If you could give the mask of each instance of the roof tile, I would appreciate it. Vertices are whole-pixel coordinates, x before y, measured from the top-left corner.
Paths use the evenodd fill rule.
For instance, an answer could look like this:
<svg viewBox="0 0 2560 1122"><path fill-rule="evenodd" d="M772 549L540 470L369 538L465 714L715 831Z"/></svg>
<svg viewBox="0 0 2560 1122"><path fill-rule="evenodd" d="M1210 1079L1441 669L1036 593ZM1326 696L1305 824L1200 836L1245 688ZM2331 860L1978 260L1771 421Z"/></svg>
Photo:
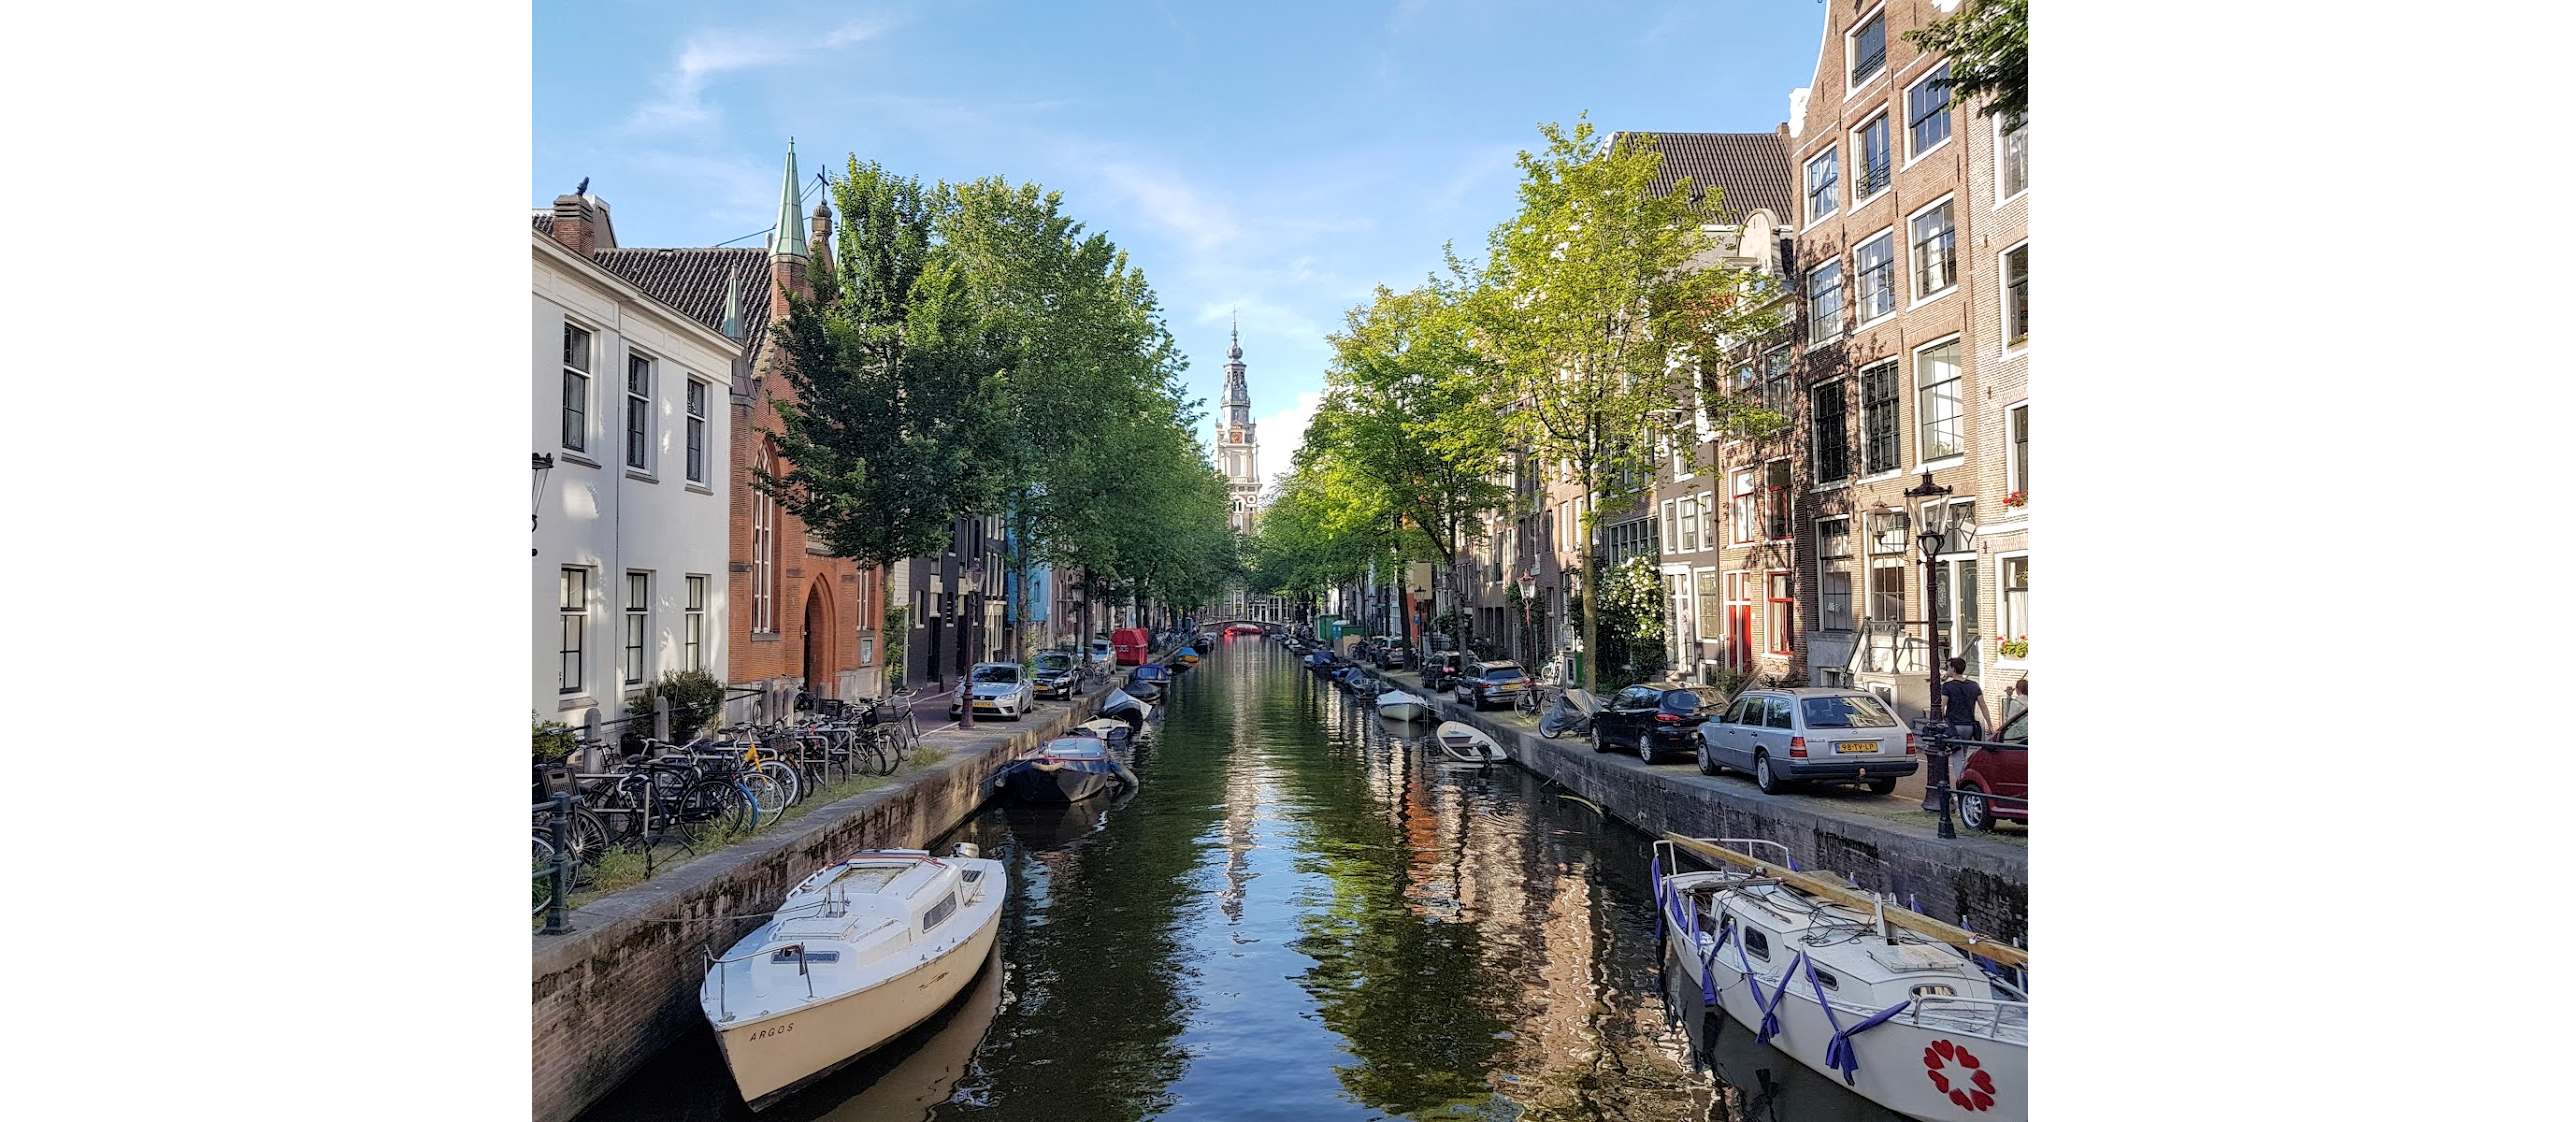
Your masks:
<svg viewBox="0 0 2560 1122"><path fill-rule="evenodd" d="M1641 132L1626 135L1649 137L1663 162L1649 189L1658 195L1668 193L1679 178L1688 177L1698 186L1722 186L1726 206L1736 222L1758 208L1770 209L1788 226L1794 225L1793 184L1785 140L1774 131L1757 133L1711 133Z"/></svg>

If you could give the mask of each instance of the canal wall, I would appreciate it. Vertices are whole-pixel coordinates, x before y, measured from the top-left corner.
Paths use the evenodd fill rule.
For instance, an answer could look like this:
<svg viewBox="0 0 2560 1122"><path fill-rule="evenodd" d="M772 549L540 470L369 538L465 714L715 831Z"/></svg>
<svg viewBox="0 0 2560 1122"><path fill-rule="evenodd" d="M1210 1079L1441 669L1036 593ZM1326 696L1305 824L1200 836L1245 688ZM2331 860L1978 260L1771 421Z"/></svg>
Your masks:
<svg viewBox="0 0 2560 1122"><path fill-rule="evenodd" d="M1876 798L1854 792L1765 795L1746 780L1701 775L1691 761L1649 767L1625 753L1597 754L1587 741L1546 739L1498 710L1487 713L1459 706L1452 695L1424 692L1413 674L1389 674L1400 689L1430 699L1441 719L1466 722L1499 740L1516 762L1653 836L1676 833L1699 837L1757 838L1786 845L1800 870L1827 870L1852 878L1862 888L1881 890L1930 917L1965 924L1990 939L2026 946L2028 851L2017 846L1968 836L1940 840L1932 827L1910 826L1831 805L1834 801Z"/></svg>
<svg viewBox="0 0 2560 1122"><path fill-rule="evenodd" d="M1048 704L1017 725L989 720L973 732L938 730L932 746L949 754L932 765L901 774L893 784L831 805L795 814L746 840L568 913L569 933L531 936L532 1116L535 1122L567 1122L701 1020L697 994L706 969L704 952L722 953L757 925L810 873L865 848L919 848L953 828L984 803L993 771L1091 716L1100 698L1090 695L1066 705Z"/></svg>

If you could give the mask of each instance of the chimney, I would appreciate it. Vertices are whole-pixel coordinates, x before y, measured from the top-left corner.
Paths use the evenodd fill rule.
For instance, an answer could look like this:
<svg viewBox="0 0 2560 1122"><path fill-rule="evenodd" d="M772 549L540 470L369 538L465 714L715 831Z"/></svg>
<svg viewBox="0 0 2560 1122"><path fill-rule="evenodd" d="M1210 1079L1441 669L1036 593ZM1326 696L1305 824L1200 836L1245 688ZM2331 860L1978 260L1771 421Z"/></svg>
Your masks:
<svg viewBox="0 0 2560 1122"><path fill-rule="evenodd" d="M609 204L593 195L564 194L555 198L552 233L554 238L581 256L592 256L597 250L617 248L612 230Z"/></svg>
<svg viewBox="0 0 2560 1122"><path fill-rule="evenodd" d="M811 253L814 263L829 269L834 269L831 253L832 235L832 211L823 197L811 215Z"/></svg>

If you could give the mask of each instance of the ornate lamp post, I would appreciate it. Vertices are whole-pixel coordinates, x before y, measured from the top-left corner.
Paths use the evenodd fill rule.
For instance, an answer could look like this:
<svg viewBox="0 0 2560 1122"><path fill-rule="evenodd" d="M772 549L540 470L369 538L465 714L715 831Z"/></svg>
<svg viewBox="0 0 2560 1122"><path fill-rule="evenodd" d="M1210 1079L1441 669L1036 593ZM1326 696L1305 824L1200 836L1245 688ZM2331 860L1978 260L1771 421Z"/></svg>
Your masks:
<svg viewBox="0 0 2560 1122"><path fill-rule="evenodd" d="M1940 739L1944 730L1941 695L1943 645L1937 608L1938 592L1937 556L1944 544L1944 532L1937 524L1925 525L1917 537L1925 562L1926 632L1930 686L1928 713L1933 742L1928 751L1929 780L1923 807L1939 811L1938 837L1952 839L1955 835L1950 815L1948 753ZM1921 484L1904 492L1915 508L1931 499L1950 494L1952 489L1935 484L1932 473L1924 471Z"/></svg>

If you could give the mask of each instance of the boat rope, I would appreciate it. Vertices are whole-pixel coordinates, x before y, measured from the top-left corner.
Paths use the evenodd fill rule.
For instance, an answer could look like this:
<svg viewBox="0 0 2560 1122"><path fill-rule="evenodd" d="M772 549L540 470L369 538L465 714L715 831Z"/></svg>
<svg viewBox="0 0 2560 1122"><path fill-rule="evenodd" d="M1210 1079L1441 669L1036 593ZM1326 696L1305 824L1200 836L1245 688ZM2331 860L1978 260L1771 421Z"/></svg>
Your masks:
<svg viewBox="0 0 2560 1122"><path fill-rule="evenodd" d="M1749 980L1754 1000L1762 1015L1756 1035L1756 1041L1764 1046L1781 1031L1779 1016L1785 990L1804 958L1800 951L1776 984L1774 995L1764 995L1754 974L1749 968L1747 950L1740 957L1745 977Z"/></svg>
<svg viewBox="0 0 2560 1122"><path fill-rule="evenodd" d="M1854 1087L1854 1073L1859 1066L1849 1039L1856 1034L1884 1023L1911 1006L1912 1002L1907 999L1844 1030L1828 1001L1818 971L1807 969L1808 980L1834 1033L1825 1050L1824 1061L1827 1067L1840 1071L1845 1084ZM1800 962L1808 960L1801 948L1797 956Z"/></svg>
<svg viewBox="0 0 2560 1122"><path fill-rule="evenodd" d="M1734 931L1734 925L1726 924L1721 929L1718 937L1713 946L1703 951L1701 957L1704 1004L1710 1008L1720 1005L1713 974L1713 967L1716 957ZM1701 928L1695 935L1695 941L1704 946L1704 934Z"/></svg>

